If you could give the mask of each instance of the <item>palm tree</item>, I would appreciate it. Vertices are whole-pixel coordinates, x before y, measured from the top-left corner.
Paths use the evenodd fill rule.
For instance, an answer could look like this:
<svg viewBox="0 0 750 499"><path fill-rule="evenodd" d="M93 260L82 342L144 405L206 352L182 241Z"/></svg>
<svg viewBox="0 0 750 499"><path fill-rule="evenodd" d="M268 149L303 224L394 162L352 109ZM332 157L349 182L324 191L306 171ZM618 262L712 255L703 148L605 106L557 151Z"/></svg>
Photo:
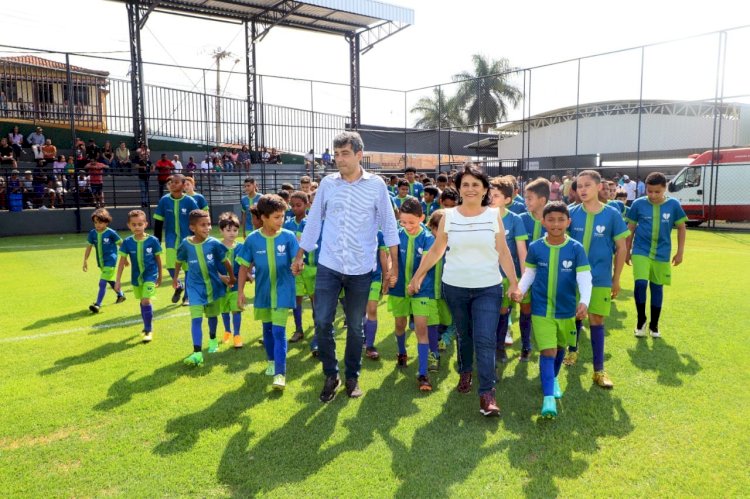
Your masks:
<svg viewBox="0 0 750 499"><path fill-rule="evenodd" d="M481 132L487 132L491 125L507 119L510 104L514 109L518 104L522 96L522 91L508 82L510 76L515 70L506 58L491 61L476 53L472 58L474 66L473 72L463 71L453 76L454 81L461 82L456 97L457 104L465 110L467 123L474 125L479 123Z"/></svg>
<svg viewBox="0 0 750 499"><path fill-rule="evenodd" d="M439 87L433 88L433 97L421 97L409 112L414 113L421 113L421 117L416 121L414 126L417 128L430 129L464 127L465 123L461 112L459 106L457 106L455 98L446 98L444 91Z"/></svg>

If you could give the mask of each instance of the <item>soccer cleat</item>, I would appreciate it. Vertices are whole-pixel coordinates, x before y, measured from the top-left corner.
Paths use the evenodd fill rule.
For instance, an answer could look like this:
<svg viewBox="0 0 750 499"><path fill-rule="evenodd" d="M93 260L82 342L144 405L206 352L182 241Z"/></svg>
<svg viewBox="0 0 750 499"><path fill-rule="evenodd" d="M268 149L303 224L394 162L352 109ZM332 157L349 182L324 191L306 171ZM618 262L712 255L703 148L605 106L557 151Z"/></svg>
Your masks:
<svg viewBox="0 0 750 499"><path fill-rule="evenodd" d="M513 338L509 329L508 332L506 334L504 342L506 346L511 346L513 343Z"/></svg>
<svg viewBox="0 0 750 499"><path fill-rule="evenodd" d="M557 405L556 400L554 396L544 396L543 403L541 411L541 417L553 419L557 416Z"/></svg>
<svg viewBox="0 0 750 499"><path fill-rule="evenodd" d="M209 339L209 340L207 353L214 353L218 352L219 349L218 344L218 338Z"/></svg>
<svg viewBox="0 0 750 499"><path fill-rule="evenodd" d="M642 338L647 336L647 334L645 324L643 326L639 328L637 326L634 330L634 333L635 337Z"/></svg>
<svg viewBox="0 0 750 499"><path fill-rule="evenodd" d="M563 364L567 366L575 366L577 362L578 352L576 351L568 351L565 356L563 360Z"/></svg>
<svg viewBox="0 0 750 499"><path fill-rule="evenodd" d="M592 378L595 384L603 388L608 389L613 388L613 383L605 371L597 371L593 374Z"/></svg>
<svg viewBox="0 0 750 499"><path fill-rule="evenodd" d="M480 413L485 416L500 416L500 409L496 402L494 394L494 390L490 390L492 391L487 392L480 396Z"/></svg>
<svg viewBox="0 0 750 499"><path fill-rule="evenodd" d="M366 357L372 360L378 360L379 358L379 353L377 349L373 346L374 347L367 347L365 351L365 353Z"/></svg>
<svg viewBox="0 0 750 499"><path fill-rule="evenodd" d="M472 372L467 372L465 373L460 373L459 383L456 388L459 393L468 393L471 391L472 383Z"/></svg>
<svg viewBox="0 0 750 499"><path fill-rule="evenodd" d="M199 367L203 365L204 361L203 356L201 352L193 352L191 355L184 359L183 363L186 365Z"/></svg>
<svg viewBox="0 0 750 499"><path fill-rule="evenodd" d="M236 335L234 336L233 337L233 345L235 349L238 349L244 347L242 339L240 335Z"/></svg>
<svg viewBox="0 0 750 499"><path fill-rule="evenodd" d="M425 375L421 375L417 377L419 391L428 392L432 391L432 386L430 382L429 377Z"/></svg>
<svg viewBox="0 0 750 499"><path fill-rule="evenodd" d="M397 357L397 367L402 368L406 368L407 366L408 357L407 354L398 354Z"/></svg>
<svg viewBox="0 0 750 499"><path fill-rule="evenodd" d="M223 340L222 340L225 344L229 343L232 338L232 333L229 331L225 331L223 335Z"/></svg>
<svg viewBox="0 0 750 499"><path fill-rule="evenodd" d="M522 349L519 359L520 362L529 362L530 358L531 350L529 349Z"/></svg>
<svg viewBox="0 0 750 499"><path fill-rule="evenodd" d="M555 399L561 399L563 396L563 392L559 384L557 377L554 377L554 382L553 395Z"/></svg>
<svg viewBox="0 0 750 499"><path fill-rule="evenodd" d="M363 394L362 390L359 387L357 378L351 378L346 380L345 385L345 389L347 394L349 398L360 398Z"/></svg>
<svg viewBox="0 0 750 499"><path fill-rule="evenodd" d="M337 388L342 384L337 374L332 376L328 376L325 381L324 386L319 398L321 402L326 403L332 401L335 397Z"/></svg>
<svg viewBox="0 0 750 499"><path fill-rule="evenodd" d="M317 358L319 357L319 348L316 346L312 346L310 352L312 357Z"/></svg>
<svg viewBox="0 0 750 499"><path fill-rule="evenodd" d="M100 306L94 303L89 306L89 310L93 313L99 313L100 309Z"/></svg>
<svg viewBox="0 0 750 499"><path fill-rule="evenodd" d="M179 301L184 289L182 286L181 286L176 289L175 288L171 301L174 305L175 304Z"/></svg>
<svg viewBox="0 0 750 499"><path fill-rule="evenodd" d="M275 374L275 362L273 361L268 361L267 363L267 367L265 373L265 375L270 376L274 376Z"/></svg>
<svg viewBox="0 0 750 499"><path fill-rule="evenodd" d="M181 306L185 307L190 305L189 300L187 296L184 296L182 299L182 301Z"/></svg>
<svg viewBox="0 0 750 499"><path fill-rule="evenodd" d="M301 331L295 331L289 340L289 343L296 343L300 341L304 338L304 333Z"/></svg>
<svg viewBox="0 0 750 499"><path fill-rule="evenodd" d="M661 335L659 331L657 330L655 331L650 329L650 326L649 328L649 333L652 338L661 338Z"/></svg>
<svg viewBox="0 0 750 499"><path fill-rule="evenodd" d="M508 357L505 348L498 348L500 349L496 349L496 363L505 364L508 362Z"/></svg>
<svg viewBox="0 0 750 499"><path fill-rule="evenodd" d="M440 365L440 357L435 354L434 352L430 352L429 356L428 357L428 371L431 372L435 372L439 371Z"/></svg>
<svg viewBox="0 0 750 499"><path fill-rule="evenodd" d="M126 301L126 297L122 294L121 294L119 295L118 295L116 300L116 304L119 304L125 301Z"/></svg>
<svg viewBox="0 0 750 499"><path fill-rule="evenodd" d="M142 341L144 343L148 343L152 341L152 332L148 331L150 332L143 331L144 335Z"/></svg>
<svg viewBox="0 0 750 499"><path fill-rule="evenodd" d="M272 385L273 389L278 390L284 390L286 385L285 379L285 375L281 374L278 374L274 376L274 377Z"/></svg>
<svg viewBox="0 0 750 499"><path fill-rule="evenodd" d="M438 351L442 352L446 351L446 344L441 335L441 337L438 342Z"/></svg>

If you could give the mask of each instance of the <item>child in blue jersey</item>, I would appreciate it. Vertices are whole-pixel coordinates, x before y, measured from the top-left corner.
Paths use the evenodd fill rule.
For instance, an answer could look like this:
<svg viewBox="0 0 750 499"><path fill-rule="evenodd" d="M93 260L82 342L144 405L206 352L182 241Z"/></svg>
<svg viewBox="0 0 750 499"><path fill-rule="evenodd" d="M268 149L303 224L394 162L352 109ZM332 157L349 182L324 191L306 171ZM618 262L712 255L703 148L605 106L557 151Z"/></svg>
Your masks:
<svg viewBox="0 0 750 499"><path fill-rule="evenodd" d="M186 271L185 286L190 297L191 332L193 344L193 353L184 360L184 364L192 366L201 366L204 361L202 351L202 321L204 314L207 318L209 327L209 344L208 353L218 352L218 341L216 334L219 314L221 310L222 299L225 295L227 287L231 287L235 281L231 262L229 261L227 248L218 240L210 236L211 220L208 212L195 208L189 215L189 229L193 232L192 236L184 238L177 249L173 288L177 289L180 285L178 279L180 271L184 266ZM224 267L228 280L222 280L219 270L220 266Z"/></svg>
<svg viewBox="0 0 750 499"><path fill-rule="evenodd" d="M651 316L649 324L649 333L653 339L661 337L658 325L663 302L663 285L671 285L671 269L670 264L671 250L671 229L677 226L677 250L671 262L675 267L683 262L686 234L686 214L677 200L665 197L667 180L663 173L653 172L646 177L646 197L635 199L628 212L628 227L633 233L627 242L627 252L626 263L632 264L635 283L634 294L638 317L634 333L636 337L645 337L647 287L651 292Z"/></svg>
<svg viewBox="0 0 750 499"><path fill-rule="evenodd" d="M404 171L404 176L407 182L409 188L408 190L408 194L416 198L420 201L422 201L424 190L424 185L420 182L416 181L416 175L417 171L415 167L407 167Z"/></svg>
<svg viewBox="0 0 750 499"><path fill-rule="evenodd" d="M435 187L430 185L425 187L423 195L422 208L426 219L428 220L432 213L440 208L440 204L438 200L439 190Z"/></svg>
<svg viewBox="0 0 750 499"><path fill-rule="evenodd" d="M189 224L189 215L193 210L200 209L193 198L184 193L185 185L185 177L180 174L173 174L168 184L170 193L160 199L154 214L154 236L161 242L163 229L164 233L164 239L166 251L166 267L173 280L177 280L175 268L177 249L183 239L191 235ZM184 289L182 282L176 281L178 286L173 286L175 290L172 297L172 303L177 303ZM183 305L189 305L187 292L183 300ZM186 268L186 281L188 277Z"/></svg>
<svg viewBox="0 0 750 499"><path fill-rule="evenodd" d="M282 390L286 387L286 359L287 349L286 326L289 310L295 308L295 280L291 270L291 264L299 249L297 238L291 231L282 228L287 205L279 195L263 195L257 204L256 209L263 223L262 228L250 234L243 244L237 259L243 267L240 271L239 280L238 302L241 308L245 303L244 285L248 278L250 265L255 269L255 287L254 310L255 319L262 321L263 343L266 350L268 362L266 374L273 377L273 389Z"/></svg>
<svg viewBox="0 0 750 499"><path fill-rule="evenodd" d="M117 291L121 291L121 277L129 257L131 264L131 282L135 298L140 300L141 316L144 324L142 342L147 343L152 342L152 328L153 310L151 300L156 294L156 288L161 284L162 276L162 264L161 260L162 248L158 240L145 232L148 225L146 214L141 210L133 210L128 213L128 220L127 224L132 233L130 237L126 238L120 247L119 254L121 258L118 266L115 287Z"/></svg>
<svg viewBox="0 0 750 499"><path fill-rule="evenodd" d="M99 208L92 214L91 218L95 228L90 231L87 238L88 244L85 251L82 269L86 273L88 269L87 261L93 248L95 252L98 266L100 270L99 290L97 296L96 301L89 306L89 310L94 313L99 313L108 283L117 294L116 303L122 303L126 299L123 293L115 288L115 268L118 256L118 247L122 241L121 237L112 229L108 227L113 218L105 208Z"/></svg>
<svg viewBox="0 0 750 499"><path fill-rule="evenodd" d="M198 206L198 208L207 211L210 209L207 201L205 197L201 194L195 191L195 180L191 177L185 176L185 193L189 196L193 198Z"/></svg>
<svg viewBox="0 0 750 499"><path fill-rule="evenodd" d="M397 196L393 197L393 202L396 209L400 209L401 204L408 198L414 196L410 196L409 191L409 184L406 180L402 179L398 181L398 192Z"/></svg>
<svg viewBox="0 0 750 499"><path fill-rule="evenodd" d="M510 176L495 177L490 182L489 197L491 206L497 208L502 219L505 230L505 237L513 262L517 278L521 277L527 252L526 243L528 236L521 217L507 209L513 202L514 179ZM496 357L499 362L503 363L507 362L506 346L513 343L509 328L509 323L512 305L512 301L504 294L499 317L496 340ZM509 289L510 282L505 275L503 281L503 289Z"/></svg>
<svg viewBox="0 0 750 499"><path fill-rule="evenodd" d="M629 207L627 203L627 193L623 191L618 190L615 197L615 201L620 203L623 207L622 215L623 219L627 219L628 211L629 211Z"/></svg>
<svg viewBox="0 0 750 499"><path fill-rule="evenodd" d="M388 292L389 286L383 286L383 282L388 283L389 279L389 271L390 265L388 248L384 242L382 231L378 231L377 237L378 239L378 256L376 259L376 267L373 271L363 327L365 340L364 344L366 357L372 360L379 360L379 353L375 345L375 340L377 332L378 320L377 312L381 297Z"/></svg>
<svg viewBox="0 0 750 499"><path fill-rule="evenodd" d="M513 182L513 192L512 199L509 203L507 207L508 210L518 215L520 215L528 210L527 209L525 201L525 198L519 194L520 189L519 184L517 178L511 175L508 175L507 178Z"/></svg>
<svg viewBox="0 0 750 499"><path fill-rule="evenodd" d="M295 343L301 341L304 337L304 333L302 323L302 313L303 309L302 304L304 296L309 296L312 308L314 301L314 284L315 276L308 271L306 276L304 272L299 275L295 276L296 304L293 310L293 314L295 326L295 331L289 341L291 343ZM288 230L295 234L297 241L299 241L306 224L306 212L309 205L309 198L306 192L300 191L294 191L290 197L290 204L293 218L284 223L283 228ZM313 266L313 271L317 270L317 266Z"/></svg>
<svg viewBox="0 0 750 499"><path fill-rule="evenodd" d="M434 273L434 283L433 290L430 297L434 299L437 307L438 349L441 352L446 350L446 346L455 338L455 328L450 310L442 294L442 275L445 262L445 254L436 264L433 269ZM432 213L427 225L430 232L434 234L439 227L445 212L442 208ZM428 338L430 331L429 327L435 325L434 317L433 320L428 321Z"/></svg>
<svg viewBox="0 0 750 499"><path fill-rule="evenodd" d="M457 190L451 187L448 187L442 191L440 195L440 204L441 208L452 208L458 205L459 195Z"/></svg>
<svg viewBox="0 0 750 499"><path fill-rule="evenodd" d="M242 237L246 239L246 235L255 230L250 214L250 209L257 203L261 196L257 191L255 178L251 177L247 177L244 181L244 186L245 194L241 199L241 209L242 213L241 220L241 229Z"/></svg>
<svg viewBox="0 0 750 499"><path fill-rule="evenodd" d="M603 186L600 174L592 170L586 170L577 175L577 191L582 203L570 210L571 223L569 229L570 236L583 245L591 268L593 288L588 312L594 370L593 381L602 388L612 388L613 384L604 368L605 318L610 315L611 301L618 295L620 288L620 277L626 257L626 240L630 233L618 212L599 201L598 195ZM577 359L578 337L577 333L575 346L571 346L564 360L565 365L574 365ZM615 250L614 269L613 268L613 246Z"/></svg>
<svg viewBox="0 0 750 499"><path fill-rule="evenodd" d="M521 218L528 236L528 245L545 235L546 231L542 221L544 209L548 202L550 194L550 182L542 177L528 183L525 188L524 197L527 211L520 214ZM529 361L531 350L531 333L532 323L531 319L532 311L530 295L526 295L520 304L519 325L522 343L522 348L519 360L523 362Z"/></svg>
<svg viewBox="0 0 750 499"><path fill-rule="evenodd" d="M389 178L389 182L386 182L388 191L391 196L391 197L395 197L398 193L398 188L397 184L399 179L397 175L391 175Z"/></svg>
<svg viewBox="0 0 750 499"><path fill-rule="evenodd" d="M563 394L557 379L567 346L575 342L575 318L584 318L588 312L588 306L591 295L591 275L590 268L583 246L565 234L571 222L566 205L558 200L546 205L543 211L543 222L547 232L546 236L531 243L527 254L525 271L513 298L519 302L527 290L531 289L532 320L535 341L540 352L540 377L544 397L541 412L542 416L552 418L557 415L556 399L561 398ZM576 305L576 290L581 294Z"/></svg>
<svg viewBox="0 0 750 499"><path fill-rule="evenodd" d="M620 214L624 217L626 212L626 207L625 203L616 199L618 190L618 185L615 181L607 180L607 192L606 192L608 199L607 204L608 204L616 208Z"/></svg>
<svg viewBox="0 0 750 499"><path fill-rule="evenodd" d="M429 250L434 242L434 236L422 226L424 218L419 200L411 197L404 200L399 211L400 229L398 276L390 276L391 282L396 278L395 286L389 291L388 307L395 317L395 332L398 348L397 367L406 367L408 359L405 344L405 329L410 315L414 316L414 328L418 345L418 386L421 391L431 391L432 387L427 372L439 370L439 351L437 325L428 328L428 321L437 315L437 305L430 295L433 291L434 271L430 270L422 284L420 291L410 296L406 288L415 270L419 267L423 257Z"/></svg>
<svg viewBox="0 0 750 499"><path fill-rule="evenodd" d="M220 266L219 271L222 279L228 287L227 291L222 301L221 312L224 329L223 343L227 344L232 340L234 348L242 348L243 344L240 332L242 319L241 310L237 303L238 291L238 286L236 281L240 267L237 257L237 253L240 246L237 241L240 226L240 222L235 214L231 212L224 212L219 217L219 226L222 237L222 243L227 249L227 256L232 265L235 283L229 288L229 276L224 272L224 268Z"/></svg>

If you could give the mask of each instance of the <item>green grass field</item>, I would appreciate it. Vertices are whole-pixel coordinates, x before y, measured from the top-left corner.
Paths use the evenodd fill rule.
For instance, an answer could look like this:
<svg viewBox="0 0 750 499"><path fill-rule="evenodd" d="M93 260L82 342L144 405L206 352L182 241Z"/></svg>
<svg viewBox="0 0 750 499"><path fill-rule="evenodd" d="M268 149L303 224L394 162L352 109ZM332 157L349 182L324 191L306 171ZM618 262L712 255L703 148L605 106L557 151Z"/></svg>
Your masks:
<svg viewBox="0 0 750 499"><path fill-rule="evenodd" d="M416 360L403 372L396 371L392 319L381 305L378 346L384 358L376 363L364 358L361 382L365 397L349 401L343 392L327 406L317 401L323 378L318 363L308 355L308 342L289 346L287 388L283 394L271 391L258 326L246 312L242 329L246 348L207 355L204 368L189 369L181 361L191 350L188 310L172 305L168 278L157 294L154 343L141 345L139 306L127 288L127 302L116 306L111 290L99 315L86 310L95 296L98 271L81 272L85 235L6 238L0 241L3 311L0 321L1 372L0 479L2 497L171 496L383 497L498 496L746 496L750 494L750 349L747 338L750 310L745 300L750 235L689 231L685 263L675 270L673 285L666 289L661 340L633 338L634 310L630 269L625 269L622 294L608 322L607 367L616 387L609 392L591 385L591 351L586 334L578 366L563 369L560 376L565 395L561 414L554 422L537 418L541 402L537 363L519 364L517 344L497 386L502 418L486 419L478 413L478 397L456 393L455 352L449 348L432 394L421 394L415 386ZM414 336L408 338L411 359L416 357ZM305 310L305 324L311 325L310 311Z"/></svg>

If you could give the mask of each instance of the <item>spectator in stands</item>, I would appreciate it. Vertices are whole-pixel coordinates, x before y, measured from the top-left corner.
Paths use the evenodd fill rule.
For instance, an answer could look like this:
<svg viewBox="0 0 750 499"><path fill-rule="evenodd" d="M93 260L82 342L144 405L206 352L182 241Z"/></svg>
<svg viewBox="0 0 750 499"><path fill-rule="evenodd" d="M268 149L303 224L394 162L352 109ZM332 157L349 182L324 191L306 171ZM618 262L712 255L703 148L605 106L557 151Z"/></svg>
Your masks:
<svg viewBox="0 0 750 499"><path fill-rule="evenodd" d="M173 171L174 165L167 157L167 155L163 153L158 161L152 167L151 171L152 173L156 172L158 184L159 198L163 197L169 181L169 178Z"/></svg>
<svg viewBox="0 0 750 499"><path fill-rule="evenodd" d="M222 170L225 172L232 172L234 168L234 164L231 160L231 156L229 151L225 151L222 156L221 160L222 164Z"/></svg>
<svg viewBox="0 0 750 499"><path fill-rule="evenodd" d="M118 168L130 168L131 166L130 152L125 143L126 142L121 142L119 146L115 151L115 166Z"/></svg>
<svg viewBox="0 0 750 499"><path fill-rule="evenodd" d="M65 170L66 189L70 190L74 189L75 183L75 165L74 160L75 160L73 156L68 156L66 165Z"/></svg>
<svg viewBox="0 0 750 499"><path fill-rule="evenodd" d="M268 151L266 147L264 147L262 151L261 160L262 162L266 164L270 162L271 155L269 151Z"/></svg>
<svg viewBox="0 0 750 499"><path fill-rule="evenodd" d="M626 204L629 208L637 196L637 183L630 179L628 175L624 175L622 178L623 182L623 189L626 194Z"/></svg>
<svg viewBox="0 0 750 499"><path fill-rule="evenodd" d="M41 127L37 127L35 131L30 134L27 138L27 142L29 143L34 154L34 159L43 159L43 155L41 149L44 144L46 139L43 134L43 130Z"/></svg>
<svg viewBox="0 0 750 499"><path fill-rule="evenodd" d="M200 165L200 170L201 174L208 174L212 169L212 164L210 156L206 156Z"/></svg>
<svg viewBox="0 0 750 499"><path fill-rule="evenodd" d="M77 190L79 195L79 199L83 202L91 199L91 193L89 189L89 178L84 171L80 171L77 178L76 185Z"/></svg>
<svg viewBox="0 0 750 499"><path fill-rule="evenodd" d="M13 148L8 144L8 139L2 138L0 141L0 165L11 165L14 170L17 166Z"/></svg>
<svg viewBox="0 0 750 499"><path fill-rule="evenodd" d="M24 138L20 132L18 126L14 126L13 131L8 135L9 143L14 152L15 158L18 159L22 156L22 149Z"/></svg>
<svg viewBox="0 0 750 499"><path fill-rule="evenodd" d="M47 192L46 186L48 181L47 177L44 173L44 164L43 160L40 160L35 169L32 178L33 200L33 204L34 208L47 209L44 203L44 199Z"/></svg>
<svg viewBox="0 0 750 499"><path fill-rule="evenodd" d="M97 161L96 158L91 158L85 168L89 176L89 182L91 193L93 197L94 203L97 208L104 208L103 178L103 171L109 167Z"/></svg>
<svg viewBox="0 0 750 499"><path fill-rule="evenodd" d="M226 171L241 171L241 166L239 163L239 153L236 149L232 149L228 154L228 161L232 163L232 169ZM225 163L227 162L226 160Z"/></svg>
<svg viewBox="0 0 750 499"><path fill-rule="evenodd" d="M110 141L105 141L104 145L101 149L101 154L102 160L100 161L110 167L116 166L115 159L114 150L111 145Z"/></svg>
<svg viewBox="0 0 750 499"><path fill-rule="evenodd" d="M150 154L151 152L147 145L146 146L142 141L138 146L135 152L137 157L138 161L145 161L147 166L150 168L152 166L150 158Z"/></svg>
<svg viewBox="0 0 750 499"><path fill-rule="evenodd" d="M86 157L86 153L85 144L79 142L74 151L75 165L77 170L83 169L87 165L88 161Z"/></svg>
<svg viewBox="0 0 750 499"><path fill-rule="evenodd" d="M238 155L237 161L239 166L246 172L250 172L252 158L249 149L245 144L241 149Z"/></svg>
<svg viewBox="0 0 750 499"><path fill-rule="evenodd" d="M52 165L53 171L54 176L58 179L62 179L67 165L66 160L64 155L59 155L53 163Z"/></svg>
<svg viewBox="0 0 750 499"><path fill-rule="evenodd" d="M272 148L269 158L268 163L271 164L282 164L281 156L280 155L275 148Z"/></svg>
<svg viewBox="0 0 750 499"><path fill-rule="evenodd" d="M185 174L189 176L192 176L198 167L194 160L194 156L190 156L185 166Z"/></svg>
<svg viewBox="0 0 750 499"><path fill-rule="evenodd" d="M57 154L57 148L52 143L51 139L46 139L45 143L42 147L42 151L44 162L45 164L49 164L54 162Z"/></svg>
<svg viewBox="0 0 750 499"><path fill-rule="evenodd" d="M139 160L136 169L138 176L140 191L141 207L146 209L149 205L149 167L146 161L142 160Z"/></svg>
<svg viewBox="0 0 750 499"><path fill-rule="evenodd" d="M94 139L90 138L85 148L86 152L86 157L88 160L97 159L100 151L100 148L96 144Z"/></svg>
<svg viewBox="0 0 750 499"><path fill-rule="evenodd" d="M215 185L219 186L223 185L223 178L224 166L222 160L217 158L218 159L214 159L211 172L215 174Z"/></svg>
<svg viewBox="0 0 750 499"><path fill-rule="evenodd" d="M32 202L33 198L33 174L31 170L24 171L24 176L22 180L21 180L23 196L23 202L24 206L30 209L34 207Z"/></svg>
<svg viewBox="0 0 750 499"><path fill-rule="evenodd" d="M50 207L54 208L56 204L59 207L63 207L65 202L64 197L67 192L63 186L63 183L59 180L55 179L49 176L48 187L48 192L52 199L54 204Z"/></svg>
<svg viewBox="0 0 750 499"><path fill-rule="evenodd" d="M327 167L331 166L331 155L329 149L330 148L326 148L324 153L322 155L322 159L321 157L324 166Z"/></svg>
<svg viewBox="0 0 750 499"><path fill-rule="evenodd" d="M11 175L8 181L8 193L13 194L23 194L23 188L21 179L19 177L19 171L15 169L11 171Z"/></svg>
<svg viewBox="0 0 750 499"><path fill-rule="evenodd" d="M312 170L314 163L315 158L314 155L314 149L310 149L308 153L304 155L304 159L305 169L308 173L312 172Z"/></svg>
<svg viewBox="0 0 750 499"><path fill-rule="evenodd" d="M636 188L636 197L638 198L644 196L645 194L646 189L645 184L641 177L637 177Z"/></svg>
<svg viewBox="0 0 750 499"><path fill-rule="evenodd" d="M182 173L183 167L183 166L180 160L180 156L178 154L174 154L173 157L172 161L173 165L173 171L176 173Z"/></svg>

